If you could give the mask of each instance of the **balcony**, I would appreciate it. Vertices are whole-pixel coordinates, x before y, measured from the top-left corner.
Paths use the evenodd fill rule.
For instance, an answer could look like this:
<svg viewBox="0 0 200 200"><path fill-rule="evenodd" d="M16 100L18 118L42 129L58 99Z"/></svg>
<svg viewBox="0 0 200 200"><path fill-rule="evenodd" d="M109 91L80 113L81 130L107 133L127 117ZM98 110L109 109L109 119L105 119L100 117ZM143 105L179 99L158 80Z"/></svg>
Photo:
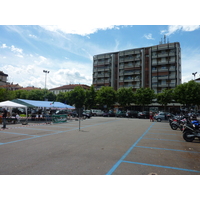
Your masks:
<svg viewBox="0 0 200 200"><path fill-rule="evenodd" d="M175 73L174 75L170 75L169 78L170 79L175 79L176 77Z"/></svg>
<svg viewBox="0 0 200 200"><path fill-rule="evenodd" d="M174 58L173 60L169 60L169 63L172 64L176 62L176 60Z"/></svg>
<svg viewBox="0 0 200 200"><path fill-rule="evenodd" d="M159 56L157 57L168 57L168 53L161 53L157 55Z"/></svg>
<svg viewBox="0 0 200 200"><path fill-rule="evenodd" d="M131 86L134 88L140 88L140 84L135 84Z"/></svg>
<svg viewBox="0 0 200 200"><path fill-rule="evenodd" d="M98 54L97 59L103 59L104 57L104 55L99 55Z"/></svg>
<svg viewBox="0 0 200 200"><path fill-rule="evenodd" d="M161 50L168 49L168 45L167 44L165 45L160 45L158 46L158 50Z"/></svg>
<svg viewBox="0 0 200 200"><path fill-rule="evenodd" d="M127 84L123 86L126 88L133 87L133 84Z"/></svg>
<svg viewBox="0 0 200 200"><path fill-rule="evenodd" d="M169 56L175 56L175 52L171 52L170 51Z"/></svg>
<svg viewBox="0 0 200 200"><path fill-rule="evenodd" d="M110 83L110 79L105 79L105 83Z"/></svg>
<svg viewBox="0 0 200 200"><path fill-rule="evenodd" d="M104 77L104 73L100 73L102 74L99 74L95 77Z"/></svg>
<svg viewBox="0 0 200 200"><path fill-rule="evenodd" d="M107 71L111 69L108 67L98 67L97 69L98 73L100 71Z"/></svg>
<svg viewBox="0 0 200 200"><path fill-rule="evenodd" d="M104 76L105 77L110 77L110 74L109 73L105 73Z"/></svg>
<svg viewBox="0 0 200 200"><path fill-rule="evenodd" d="M124 68L125 69L133 68L135 66L133 64L129 65L131 64L127 65L125 65Z"/></svg>
<svg viewBox="0 0 200 200"><path fill-rule="evenodd" d="M156 62L160 65L163 64L168 64L168 61L166 60L164 61L160 61Z"/></svg>
<svg viewBox="0 0 200 200"><path fill-rule="evenodd" d="M102 83L100 84L104 83L104 79L100 80L97 80L96 82L97 84Z"/></svg>
<svg viewBox="0 0 200 200"><path fill-rule="evenodd" d="M153 47L152 46L152 51L157 51L157 46Z"/></svg>
<svg viewBox="0 0 200 200"><path fill-rule="evenodd" d="M168 79L168 76L158 76L158 80L163 80Z"/></svg>
<svg viewBox="0 0 200 200"><path fill-rule="evenodd" d="M124 55L130 55L134 54L134 50L129 50L131 51L124 51Z"/></svg>
<svg viewBox="0 0 200 200"><path fill-rule="evenodd" d="M133 75L133 71L128 71L126 72L125 70L123 74L119 74L122 75Z"/></svg>
<svg viewBox="0 0 200 200"><path fill-rule="evenodd" d="M133 82L133 78L124 78L124 82Z"/></svg>
<svg viewBox="0 0 200 200"><path fill-rule="evenodd" d="M174 83L170 83L169 86L172 87L176 87L176 84Z"/></svg>
<svg viewBox="0 0 200 200"><path fill-rule="evenodd" d="M168 68L158 68L159 73L160 72L164 72L168 71ZM153 71L153 70L152 69L152 71ZM155 69L155 71L156 71L156 70Z"/></svg>
<svg viewBox="0 0 200 200"><path fill-rule="evenodd" d="M135 73L133 74L138 74L142 73L138 70L133 72Z"/></svg>
<svg viewBox="0 0 200 200"><path fill-rule="evenodd" d="M177 69L175 67L171 67L170 66L169 71L175 71Z"/></svg>
<svg viewBox="0 0 200 200"><path fill-rule="evenodd" d="M168 84L166 83L160 83L159 82L158 87L168 87Z"/></svg>

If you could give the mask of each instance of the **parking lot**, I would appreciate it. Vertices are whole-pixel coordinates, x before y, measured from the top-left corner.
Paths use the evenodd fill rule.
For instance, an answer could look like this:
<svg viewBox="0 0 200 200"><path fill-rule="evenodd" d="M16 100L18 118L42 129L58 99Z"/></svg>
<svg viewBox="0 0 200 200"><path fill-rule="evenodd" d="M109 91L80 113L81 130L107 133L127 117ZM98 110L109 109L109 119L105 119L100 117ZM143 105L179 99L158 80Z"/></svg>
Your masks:
<svg viewBox="0 0 200 200"><path fill-rule="evenodd" d="M0 167L0 174L11 175L11 174L22 175L43 175L47 174L52 175L142 175L154 174L161 175L200 175L200 141L196 140L190 143L184 141L180 130L172 130L167 122L151 122L147 119L104 117L93 117L90 119L82 120L80 131L79 128L79 122L74 120L63 123L50 125L44 123L38 124L30 123L27 125L16 124L10 125L4 130L0 129L0 158L1 162Z"/></svg>

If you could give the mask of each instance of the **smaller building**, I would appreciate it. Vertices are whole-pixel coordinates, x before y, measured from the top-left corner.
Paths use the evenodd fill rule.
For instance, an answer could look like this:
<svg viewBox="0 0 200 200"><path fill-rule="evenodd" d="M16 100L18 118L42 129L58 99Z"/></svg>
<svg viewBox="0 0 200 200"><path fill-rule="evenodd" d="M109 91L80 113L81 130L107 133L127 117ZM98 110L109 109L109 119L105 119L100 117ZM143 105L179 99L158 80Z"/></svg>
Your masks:
<svg viewBox="0 0 200 200"><path fill-rule="evenodd" d="M60 93L61 92L67 92L72 90L76 87L79 86L83 88L84 89L90 89L90 86L82 84L68 84L70 85L66 85L50 89L49 90L49 91L54 93L56 95Z"/></svg>
<svg viewBox="0 0 200 200"><path fill-rule="evenodd" d="M4 73L2 72L4 71L0 71L0 86L8 84L7 83L7 79L8 75Z"/></svg>
<svg viewBox="0 0 200 200"><path fill-rule="evenodd" d="M20 88L20 90L24 90L28 91L35 90L41 90L41 88L39 88L32 86L28 86L26 87Z"/></svg>
<svg viewBox="0 0 200 200"><path fill-rule="evenodd" d="M16 84L10 83L12 84L8 83L5 85L0 85L0 88L2 88L13 91L16 90L18 90L22 88L23 87L18 84Z"/></svg>

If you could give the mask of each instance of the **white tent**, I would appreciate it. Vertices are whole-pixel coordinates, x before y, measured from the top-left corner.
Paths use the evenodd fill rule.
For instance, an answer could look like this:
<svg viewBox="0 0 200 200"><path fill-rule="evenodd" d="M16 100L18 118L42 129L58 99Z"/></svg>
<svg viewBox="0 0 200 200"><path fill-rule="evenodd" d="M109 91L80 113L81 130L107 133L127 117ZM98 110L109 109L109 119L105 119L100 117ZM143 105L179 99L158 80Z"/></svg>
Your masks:
<svg viewBox="0 0 200 200"><path fill-rule="evenodd" d="M11 111L13 109L11 108L16 108L21 107L25 108L26 112L26 118L27 116L27 106L20 104L10 101L3 101L5 102L0 102L0 107L6 107L10 108Z"/></svg>

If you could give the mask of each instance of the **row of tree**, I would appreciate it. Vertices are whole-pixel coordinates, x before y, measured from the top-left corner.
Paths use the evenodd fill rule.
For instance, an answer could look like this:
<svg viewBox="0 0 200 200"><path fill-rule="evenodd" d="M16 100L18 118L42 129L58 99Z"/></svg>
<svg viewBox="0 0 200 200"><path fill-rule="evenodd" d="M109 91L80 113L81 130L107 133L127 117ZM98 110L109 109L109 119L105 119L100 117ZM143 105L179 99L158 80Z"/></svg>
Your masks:
<svg viewBox="0 0 200 200"><path fill-rule="evenodd" d="M74 90L67 92L62 92L57 95L45 89L40 90L24 91L25 90L8 91L4 89L0 88L0 101L10 100L18 98L20 99L41 100L47 99L50 101L57 101L73 105L77 108L85 107L87 109L96 108L97 106L102 109L105 108L110 109L114 104L118 103L122 107L126 107L133 103L137 105L144 106L156 101L158 103L166 107L168 103L176 102L182 104L188 107L192 105L200 105L200 84L192 80L187 83L180 84L176 88L172 89L164 89L161 93L155 94L153 89L147 88L140 88L133 92L132 88L121 88L116 91L111 87L102 87L97 92L92 85L89 90L85 90L79 86L75 87Z"/></svg>

